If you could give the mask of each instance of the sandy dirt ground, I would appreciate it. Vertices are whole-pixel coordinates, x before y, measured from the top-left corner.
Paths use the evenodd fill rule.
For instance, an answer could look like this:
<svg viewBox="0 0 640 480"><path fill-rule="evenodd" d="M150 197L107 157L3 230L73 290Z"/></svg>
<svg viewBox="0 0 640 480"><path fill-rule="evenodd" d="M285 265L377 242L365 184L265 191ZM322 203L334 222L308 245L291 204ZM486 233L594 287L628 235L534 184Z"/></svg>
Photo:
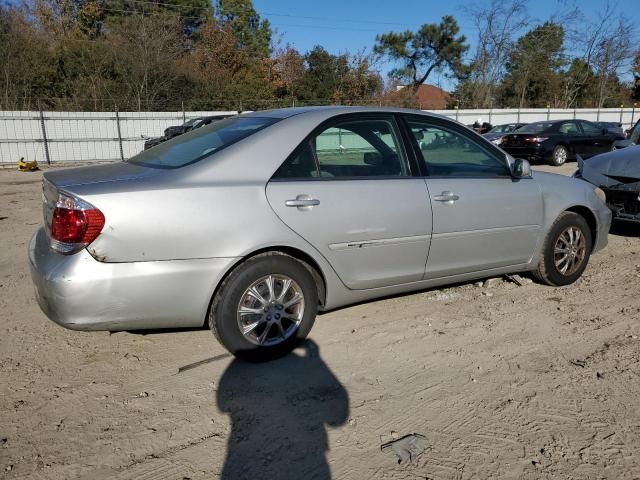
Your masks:
<svg viewBox="0 0 640 480"><path fill-rule="evenodd" d="M606 250L594 256L583 278L574 285L558 289L532 284L521 286L499 279L490 286L466 284L363 304L319 316L306 345L287 358L258 366L232 360L205 329L163 333L86 333L64 330L45 318L34 301L26 251L29 239L41 220L40 174L0 170L0 479L198 479L202 478L303 479L468 479L472 478L555 479L640 479L640 228L616 225ZM411 465L399 465L391 452L381 450L381 444L414 432L426 436L427 448ZM571 174L573 164L561 170Z"/></svg>

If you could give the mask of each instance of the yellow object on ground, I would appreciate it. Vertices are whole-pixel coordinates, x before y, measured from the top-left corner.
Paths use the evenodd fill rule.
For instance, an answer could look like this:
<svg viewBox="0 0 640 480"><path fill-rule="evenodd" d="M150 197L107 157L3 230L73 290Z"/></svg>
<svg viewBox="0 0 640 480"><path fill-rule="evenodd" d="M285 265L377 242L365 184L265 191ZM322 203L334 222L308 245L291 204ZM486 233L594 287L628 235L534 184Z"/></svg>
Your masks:
<svg viewBox="0 0 640 480"><path fill-rule="evenodd" d="M24 171L35 171L39 170L38 164L36 160L32 161L24 161L24 158L21 158L18 163L18 166L19 170Z"/></svg>

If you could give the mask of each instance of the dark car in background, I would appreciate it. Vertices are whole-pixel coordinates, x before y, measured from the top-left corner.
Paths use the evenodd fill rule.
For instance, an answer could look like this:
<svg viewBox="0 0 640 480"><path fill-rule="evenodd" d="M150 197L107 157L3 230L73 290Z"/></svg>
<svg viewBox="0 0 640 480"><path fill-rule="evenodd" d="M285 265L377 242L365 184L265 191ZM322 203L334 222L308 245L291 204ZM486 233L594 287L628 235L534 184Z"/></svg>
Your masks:
<svg viewBox="0 0 640 480"><path fill-rule="evenodd" d="M221 114L219 115L215 115L192 118L181 125L171 126L165 129L163 137L151 138L145 141L144 150L148 149L170 139L214 122L233 116L233 114Z"/></svg>
<svg viewBox="0 0 640 480"><path fill-rule="evenodd" d="M504 136L500 147L515 158L521 158L536 162L545 162L555 166L559 166L579 155L584 159L613 149L613 145L616 140L623 140L624 136L585 120L557 120L531 123L510 134Z"/></svg>
<svg viewBox="0 0 640 480"><path fill-rule="evenodd" d="M498 145L502 142L502 138L509 133L513 132L526 125L525 123L509 123L495 126L490 130L486 133L483 134L483 136L494 144Z"/></svg>

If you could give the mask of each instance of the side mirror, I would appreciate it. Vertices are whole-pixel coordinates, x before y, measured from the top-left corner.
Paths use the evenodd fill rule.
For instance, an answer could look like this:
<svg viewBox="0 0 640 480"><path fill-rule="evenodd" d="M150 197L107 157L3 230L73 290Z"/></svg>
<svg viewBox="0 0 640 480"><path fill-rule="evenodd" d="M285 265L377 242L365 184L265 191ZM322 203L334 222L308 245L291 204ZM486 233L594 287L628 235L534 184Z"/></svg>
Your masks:
<svg viewBox="0 0 640 480"><path fill-rule="evenodd" d="M531 165L527 160L523 159L515 159L511 168L513 178L527 178L531 177L532 173Z"/></svg>

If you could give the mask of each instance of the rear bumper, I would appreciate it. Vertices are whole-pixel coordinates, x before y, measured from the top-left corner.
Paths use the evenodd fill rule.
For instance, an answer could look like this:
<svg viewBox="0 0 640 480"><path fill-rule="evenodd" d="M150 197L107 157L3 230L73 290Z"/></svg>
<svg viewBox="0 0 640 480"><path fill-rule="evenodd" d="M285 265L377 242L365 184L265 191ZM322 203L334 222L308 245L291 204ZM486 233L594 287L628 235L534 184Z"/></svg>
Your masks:
<svg viewBox="0 0 640 480"><path fill-rule="evenodd" d="M50 249L46 233L40 228L32 238L29 248L30 269L36 292L36 298L41 309L50 319L64 327L77 330L125 330L159 328L195 327L203 324L214 289L224 274L237 259L223 258L117 263L102 263L93 258L86 250L67 256L58 254Z"/></svg>

